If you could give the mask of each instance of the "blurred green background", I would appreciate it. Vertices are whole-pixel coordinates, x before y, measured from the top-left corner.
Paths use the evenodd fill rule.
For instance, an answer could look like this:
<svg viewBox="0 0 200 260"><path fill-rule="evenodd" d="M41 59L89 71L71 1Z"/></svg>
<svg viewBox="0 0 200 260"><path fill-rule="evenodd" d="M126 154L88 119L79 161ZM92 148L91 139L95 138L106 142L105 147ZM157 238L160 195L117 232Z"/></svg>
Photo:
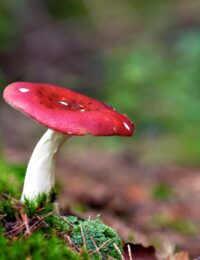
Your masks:
<svg viewBox="0 0 200 260"><path fill-rule="evenodd" d="M101 143L117 148L126 145L135 154L142 164L171 164L199 165L200 141L199 135L200 127L200 72L200 2L187 0L176 1L146 0L105 0L18 0L1 0L0 5L0 66L1 92L8 83L15 81L33 81L53 83L71 88L111 104L119 111L127 114L136 124L135 138L129 141L118 138L102 139ZM3 127L4 120L1 112L0 123Z"/></svg>

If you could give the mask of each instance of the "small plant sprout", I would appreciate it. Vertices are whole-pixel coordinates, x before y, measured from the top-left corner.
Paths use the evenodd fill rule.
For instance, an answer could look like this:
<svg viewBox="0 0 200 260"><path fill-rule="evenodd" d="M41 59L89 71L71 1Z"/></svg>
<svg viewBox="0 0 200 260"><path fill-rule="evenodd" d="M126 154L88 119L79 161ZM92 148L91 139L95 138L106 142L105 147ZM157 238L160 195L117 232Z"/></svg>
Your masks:
<svg viewBox="0 0 200 260"><path fill-rule="evenodd" d="M113 135L130 136L133 134L133 123L124 115L117 112L111 107L103 103L65 88L47 84L24 82L17 82L11 84L5 88L3 95L6 102L16 109L22 112L48 128L47 132L43 136L36 146L28 164L25 179L21 200L24 201L25 198L32 200L42 193L49 193L54 186L55 182L55 162L56 156L64 142L71 136L80 136L90 134L96 136L109 136Z"/></svg>

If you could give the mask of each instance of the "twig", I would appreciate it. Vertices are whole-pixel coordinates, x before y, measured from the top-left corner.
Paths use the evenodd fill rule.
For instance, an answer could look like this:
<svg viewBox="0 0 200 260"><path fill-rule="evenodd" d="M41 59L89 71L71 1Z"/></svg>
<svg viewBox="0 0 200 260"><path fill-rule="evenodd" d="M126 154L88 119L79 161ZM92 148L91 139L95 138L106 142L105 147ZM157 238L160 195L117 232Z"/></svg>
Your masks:
<svg viewBox="0 0 200 260"><path fill-rule="evenodd" d="M65 222L71 227L73 228L75 226L67 220L62 216L55 212L56 217L57 216Z"/></svg>
<svg viewBox="0 0 200 260"><path fill-rule="evenodd" d="M132 259L131 248L129 244L127 245L128 251L128 253L130 260L134 260Z"/></svg>
<svg viewBox="0 0 200 260"><path fill-rule="evenodd" d="M20 214L24 223L26 230L26 232L29 236L31 233L28 222L27 214L25 214L21 209Z"/></svg>
<svg viewBox="0 0 200 260"><path fill-rule="evenodd" d="M38 218L38 221L33 224L30 228L31 231L33 231L35 227L39 225L41 222L45 222L46 224L47 226L47 224L44 219L49 216L54 214L54 212L49 212L51 213L48 213L45 215L41 217L37 216L39 215L35 216Z"/></svg>
<svg viewBox="0 0 200 260"><path fill-rule="evenodd" d="M36 214L36 218L39 220L41 220L46 227L50 227L49 226L45 221L44 219L41 219L41 217L37 215Z"/></svg>
<svg viewBox="0 0 200 260"><path fill-rule="evenodd" d="M71 240L70 236L69 236L65 234L64 233L63 237L66 241L67 239L67 241L70 246L71 247L73 247L79 254L80 250Z"/></svg>
<svg viewBox="0 0 200 260"><path fill-rule="evenodd" d="M109 239L103 243L98 249L99 250L106 246L110 241L110 239ZM96 250L91 253L93 254L97 252L98 251Z"/></svg>
<svg viewBox="0 0 200 260"><path fill-rule="evenodd" d="M97 253L101 258L103 257L98 247L90 234L89 235L88 233L89 237L94 245Z"/></svg>
<svg viewBox="0 0 200 260"><path fill-rule="evenodd" d="M15 233L16 230L18 232L14 235L18 234L22 229L23 231L23 227L26 225L23 223L19 226L14 227L16 228L9 230L11 231L8 231L5 233L7 236L13 233Z"/></svg>
<svg viewBox="0 0 200 260"><path fill-rule="evenodd" d="M120 256L122 260L126 260L125 259L122 254L117 244L115 243L113 244L115 248Z"/></svg>
<svg viewBox="0 0 200 260"><path fill-rule="evenodd" d="M30 228L30 229L32 233L35 229L35 228L39 226L43 220L44 219L40 219L34 223Z"/></svg>
<svg viewBox="0 0 200 260"><path fill-rule="evenodd" d="M83 244L83 248L86 249L86 242L85 237L82 226L80 223L80 227L82 238Z"/></svg>

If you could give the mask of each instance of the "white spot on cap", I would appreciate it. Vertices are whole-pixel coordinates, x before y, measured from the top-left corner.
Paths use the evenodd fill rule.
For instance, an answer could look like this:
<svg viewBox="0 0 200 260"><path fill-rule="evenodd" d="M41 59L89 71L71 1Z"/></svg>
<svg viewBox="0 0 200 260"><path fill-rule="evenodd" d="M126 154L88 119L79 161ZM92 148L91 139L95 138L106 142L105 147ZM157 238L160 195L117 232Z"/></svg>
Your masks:
<svg viewBox="0 0 200 260"><path fill-rule="evenodd" d="M23 93L29 92L30 90L26 88L20 88L19 91Z"/></svg>
<svg viewBox="0 0 200 260"><path fill-rule="evenodd" d="M65 106L68 106L68 103L65 101L59 101L59 103Z"/></svg>
<svg viewBox="0 0 200 260"><path fill-rule="evenodd" d="M85 112L86 110L85 109L81 109L80 112Z"/></svg>
<svg viewBox="0 0 200 260"><path fill-rule="evenodd" d="M113 131L116 132L117 130L117 128L115 127L113 127Z"/></svg>
<svg viewBox="0 0 200 260"><path fill-rule="evenodd" d="M125 123L123 123L126 129L129 130L130 130L130 128L127 123L123 122Z"/></svg>

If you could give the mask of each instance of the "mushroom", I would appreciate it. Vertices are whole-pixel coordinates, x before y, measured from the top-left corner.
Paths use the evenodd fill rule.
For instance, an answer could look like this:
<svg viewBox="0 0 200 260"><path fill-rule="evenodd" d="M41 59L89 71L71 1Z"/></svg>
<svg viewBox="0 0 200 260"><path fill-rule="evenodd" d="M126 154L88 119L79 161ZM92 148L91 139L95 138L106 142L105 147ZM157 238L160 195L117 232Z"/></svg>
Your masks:
<svg viewBox="0 0 200 260"><path fill-rule="evenodd" d="M33 83L27 82L16 82L7 86L4 91L3 96L6 102L16 109L24 113L48 128L47 132L44 134L36 146L28 164L25 179L21 200L28 199L35 199L40 193L49 193L54 186L55 182L55 162L56 156L62 145L68 138L74 135L79 136L90 134L96 136L109 136L113 135L130 136L133 134L133 124L128 117L117 112L111 107L94 99L77 93L71 90L57 86L48 84Z"/></svg>

